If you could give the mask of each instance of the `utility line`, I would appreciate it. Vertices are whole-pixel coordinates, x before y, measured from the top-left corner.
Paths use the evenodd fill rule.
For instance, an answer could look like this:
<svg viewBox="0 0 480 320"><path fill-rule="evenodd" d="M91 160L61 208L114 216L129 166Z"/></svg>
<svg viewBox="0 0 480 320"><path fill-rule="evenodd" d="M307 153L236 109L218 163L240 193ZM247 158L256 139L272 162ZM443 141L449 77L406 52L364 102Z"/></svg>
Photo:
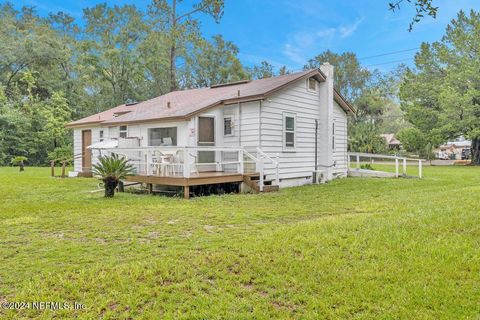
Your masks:
<svg viewBox="0 0 480 320"><path fill-rule="evenodd" d="M413 59L411 58L407 58L409 59L404 59L393 61L381 63L368 65L364 66L365 67L371 67L384 65L396 63L408 61L410 61Z"/></svg>
<svg viewBox="0 0 480 320"><path fill-rule="evenodd" d="M376 55L359 58L359 60L363 60L380 57L397 54L400 53L408 52L420 49L420 48L417 47L417 48L406 49L397 51L390 52L379 54Z"/></svg>

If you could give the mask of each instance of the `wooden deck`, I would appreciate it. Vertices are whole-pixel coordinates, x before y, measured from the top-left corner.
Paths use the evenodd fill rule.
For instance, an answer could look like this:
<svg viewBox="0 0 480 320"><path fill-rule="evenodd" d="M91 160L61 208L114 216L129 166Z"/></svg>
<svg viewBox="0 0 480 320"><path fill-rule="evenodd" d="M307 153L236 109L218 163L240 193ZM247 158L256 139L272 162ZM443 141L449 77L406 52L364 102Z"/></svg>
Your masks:
<svg viewBox="0 0 480 320"><path fill-rule="evenodd" d="M169 176L147 175L142 175L128 176L125 181L132 182L147 183L151 191L153 183L154 184L172 186L179 186L184 188L184 192L185 198L189 198L190 186L215 184L228 183L243 182L243 175L238 173L214 172L201 172L197 174L193 174L189 179L182 176Z"/></svg>

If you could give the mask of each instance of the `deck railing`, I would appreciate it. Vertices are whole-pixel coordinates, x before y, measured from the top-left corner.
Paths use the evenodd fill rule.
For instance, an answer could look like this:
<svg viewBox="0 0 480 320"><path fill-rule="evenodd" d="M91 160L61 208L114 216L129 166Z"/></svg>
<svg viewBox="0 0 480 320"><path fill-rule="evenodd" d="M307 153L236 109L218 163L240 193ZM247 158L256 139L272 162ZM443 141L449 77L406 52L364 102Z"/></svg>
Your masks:
<svg viewBox="0 0 480 320"><path fill-rule="evenodd" d="M352 167L351 166L351 158L354 157L356 164L356 169L359 170L361 166L361 158L372 160L374 159L391 160L395 160L395 177L400 177L400 162L402 162L403 170L403 176L407 176L407 161L418 162L418 177L423 179L423 166L422 162L426 160L423 159L411 158L393 155L382 155L366 153L362 153L350 152L348 156L349 163L348 168Z"/></svg>
<svg viewBox="0 0 480 320"><path fill-rule="evenodd" d="M276 159L274 159L259 148L246 150L248 149L241 147L191 146L156 146L154 147L131 147L98 149L100 154L113 153L126 157L136 168L138 174L179 177L189 178L200 171L213 171L232 172L241 174L252 173L258 173L260 177L259 189L263 192L265 169L265 163L273 165L275 169L275 178L277 185L279 182L279 154L275 155ZM214 162L198 162L200 152L214 152Z"/></svg>

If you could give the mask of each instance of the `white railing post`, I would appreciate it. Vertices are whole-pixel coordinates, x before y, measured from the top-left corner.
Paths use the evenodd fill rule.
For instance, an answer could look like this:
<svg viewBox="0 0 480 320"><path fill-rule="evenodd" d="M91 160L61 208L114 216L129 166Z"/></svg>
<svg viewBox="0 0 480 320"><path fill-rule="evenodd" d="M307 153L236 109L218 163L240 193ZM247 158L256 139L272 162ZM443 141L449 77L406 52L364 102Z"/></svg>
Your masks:
<svg viewBox="0 0 480 320"><path fill-rule="evenodd" d="M398 179L399 175L399 160L397 156L395 159L395 177L397 177Z"/></svg>
<svg viewBox="0 0 480 320"><path fill-rule="evenodd" d="M419 178L423 178L423 173L422 160L419 160Z"/></svg>
<svg viewBox="0 0 480 320"><path fill-rule="evenodd" d="M260 175L259 180L259 188L260 192L263 192L264 186L264 162L263 155L260 155L259 158L259 171Z"/></svg>
<svg viewBox="0 0 480 320"><path fill-rule="evenodd" d="M279 185L280 185L279 176L279 160L280 156L279 153L276 153L276 169L275 167L276 171L275 174L276 184Z"/></svg>
<svg viewBox="0 0 480 320"><path fill-rule="evenodd" d="M190 154L187 148L183 148L183 156L184 160L183 169L183 177L188 178L190 177L191 165L191 159Z"/></svg>
<svg viewBox="0 0 480 320"><path fill-rule="evenodd" d="M360 169L360 157L358 154L356 157L356 163L357 169Z"/></svg>
<svg viewBox="0 0 480 320"><path fill-rule="evenodd" d="M147 175L151 175L152 171L152 154L151 150L148 150L146 156L147 154L146 165L146 171Z"/></svg>
<svg viewBox="0 0 480 320"><path fill-rule="evenodd" d="M407 159L405 158L403 158L403 175L406 176L407 176Z"/></svg>
<svg viewBox="0 0 480 320"><path fill-rule="evenodd" d="M243 175L244 173L244 151L242 147L238 152L239 169L239 173Z"/></svg>

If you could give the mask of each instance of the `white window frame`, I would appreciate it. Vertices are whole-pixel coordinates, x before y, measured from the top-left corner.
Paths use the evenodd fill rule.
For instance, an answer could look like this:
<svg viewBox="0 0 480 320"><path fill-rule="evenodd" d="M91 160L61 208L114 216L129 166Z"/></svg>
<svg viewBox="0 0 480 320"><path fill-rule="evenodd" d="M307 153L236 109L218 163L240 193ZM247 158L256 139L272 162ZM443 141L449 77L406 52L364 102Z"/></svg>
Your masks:
<svg viewBox="0 0 480 320"><path fill-rule="evenodd" d="M232 115L225 115L223 118L223 133L224 137L230 137L235 136L235 123L234 116ZM230 134L226 134L225 131L225 121L226 119L230 119L231 123L231 132Z"/></svg>
<svg viewBox="0 0 480 320"><path fill-rule="evenodd" d="M315 93L318 91L318 84L316 80L314 79L316 78L310 77L312 78L307 78L306 81L306 87L308 92ZM315 85L315 89L311 89L310 86L310 79L312 79L314 81Z"/></svg>
<svg viewBox="0 0 480 320"><path fill-rule="evenodd" d="M118 137L121 138L128 138L129 134L128 133L128 129L129 131L128 125L122 125L118 127ZM126 133L126 136L125 137L121 137L121 133L124 132ZM121 130L121 127L126 127L126 130Z"/></svg>
<svg viewBox="0 0 480 320"><path fill-rule="evenodd" d="M283 115L283 128L282 132L283 136L283 150L285 151L289 151L294 152L296 148L297 144L297 123L296 118L297 120L297 115L294 113L290 113L284 112ZM286 121L287 117L295 119L294 120L294 130L287 130L286 125ZM287 146L286 135L288 133L293 133L294 137L293 141L294 145L292 146Z"/></svg>

